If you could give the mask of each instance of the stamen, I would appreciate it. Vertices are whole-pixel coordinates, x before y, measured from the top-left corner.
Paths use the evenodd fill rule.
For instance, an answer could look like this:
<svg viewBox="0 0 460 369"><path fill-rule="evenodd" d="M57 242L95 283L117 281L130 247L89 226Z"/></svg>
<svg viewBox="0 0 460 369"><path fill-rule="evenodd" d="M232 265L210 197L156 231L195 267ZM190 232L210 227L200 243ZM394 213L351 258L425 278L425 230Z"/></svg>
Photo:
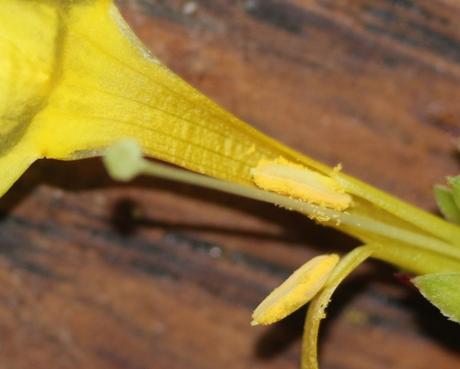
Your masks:
<svg viewBox="0 0 460 369"><path fill-rule="evenodd" d="M329 273L328 278L324 283L324 287L321 292L314 297L309 305L304 330L304 335L302 345L302 352L301 369L318 369L317 349L319 328L321 320L326 317L325 311L331 299L331 296L338 286L345 278L349 274L369 257L370 257L377 246L371 245L365 245L355 249L341 259L340 263Z"/></svg>
<svg viewBox="0 0 460 369"><path fill-rule="evenodd" d="M272 161L261 161L256 168L252 170L253 179L256 185L262 189L274 192L311 203L336 210L341 211L346 209L350 206L352 199L350 195L346 194L343 188L337 181L330 177L326 176L302 166L290 162L282 158Z"/></svg>
<svg viewBox="0 0 460 369"><path fill-rule="evenodd" d="M255 310L252 316L253 320L251 324L256 325L262 324L263 325L271 324L282 319L295 311L305 304L318 293L327 281L331 272L339 261L339 257L335 254L318 256L310 260L297 270L284 282L269 295Z"/></svg>

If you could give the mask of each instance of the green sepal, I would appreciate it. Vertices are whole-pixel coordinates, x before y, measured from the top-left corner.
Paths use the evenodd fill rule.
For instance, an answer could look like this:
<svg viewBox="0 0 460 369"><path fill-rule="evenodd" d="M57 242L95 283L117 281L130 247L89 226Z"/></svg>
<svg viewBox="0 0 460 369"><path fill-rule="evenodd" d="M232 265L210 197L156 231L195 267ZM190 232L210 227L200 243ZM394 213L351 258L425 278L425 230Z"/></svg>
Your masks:
<svg viewBox="0 0 460 369"><path fill-rule="evenodd" d="M419 290L423 296L439 309L444 316L457 323L460 323L460 273L454 272L456 273L438 273L423 275L412 279L412 281Z"/></svg>
<svg viewBox="0 0 460 369"><path fill-rule="evenodd" d="M452 192L452 196L454 201L457 208L460 209L460 176L456 176L454 177L449 177L448 176L447 181L451 188Z"/></svg>
<svg viewBox="0 0 460 369"><path fill-rule="evenodd" d="M460 211L454 199L453 190L444 186L438 185L434 187L434 193L435 199L439 209L445 218L450 221L455 223L460 224Z"/></svg>

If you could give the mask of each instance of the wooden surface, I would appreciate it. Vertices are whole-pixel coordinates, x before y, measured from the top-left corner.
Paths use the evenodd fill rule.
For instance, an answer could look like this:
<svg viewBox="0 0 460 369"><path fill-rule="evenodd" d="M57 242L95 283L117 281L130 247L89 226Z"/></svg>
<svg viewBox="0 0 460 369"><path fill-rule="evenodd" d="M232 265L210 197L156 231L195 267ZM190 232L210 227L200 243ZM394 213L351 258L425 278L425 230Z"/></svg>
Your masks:
<svg viewBox="0 0 460 369"><path fill-rule="evenodd" d="M154 180L138 180L126 186L108 180L98 160L71 163L45 161L34 165L1 202L0 237L0 369L96 368L101 369L198 369L297 368L304 310L274 327L250 328L251 309L293 269L312 256L330 250L344 252L357 243L341 234L314 225L301 216L265 205L191 187ZM176 0L121 0L123 14L152 51L176 72L237 115L262 130L313 157L333 165L341 161L346 171L425 208L435 210L430 186L460 171L455 138L460 135L460 5L456 0L202 0L193 2ZM322 332L321 359L323 369L452 369L460 367L460 327L448 322L383 264L369 262L349 279L335 296Z"/></svg>

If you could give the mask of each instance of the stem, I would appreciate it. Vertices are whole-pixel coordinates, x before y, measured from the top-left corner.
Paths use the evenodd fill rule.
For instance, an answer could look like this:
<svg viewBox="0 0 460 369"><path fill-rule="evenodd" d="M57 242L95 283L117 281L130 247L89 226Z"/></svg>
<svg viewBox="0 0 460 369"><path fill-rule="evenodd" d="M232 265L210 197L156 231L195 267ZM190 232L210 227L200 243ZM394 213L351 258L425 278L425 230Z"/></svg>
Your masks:
<svg viewBox="0 0 460 369"><path fill-rule="evenodd" d="M460 245L460 227L447 222L444 220L403 201L396 198L365 183L342 173L338 173L335 177L343 186L347 192L366 200L373 204L377 207L385 210L399 218L408 222L439 238L452 244Z"/></svg>
<svg viewBox="0 0 460 369"><path fill-rule="evenodd" d="M373 250L372 257L396 266L403 270L419 275L443 272L460 272L460 261L438 253L419 249L403 244L396 242L385 242L385 245L378 244Z"/></svg>
<svg viewBox="0 0 460 369"><path fill-rule="evenodd" d="M365 217L356 215L343 214L342 220L343 224L350 226L350 228L360 229L390 239L399 241L403 243L410 244L418 247L418 248L432 251L444 254L460 260L460 248L437 239L414 232L403 229Z"/></svg>

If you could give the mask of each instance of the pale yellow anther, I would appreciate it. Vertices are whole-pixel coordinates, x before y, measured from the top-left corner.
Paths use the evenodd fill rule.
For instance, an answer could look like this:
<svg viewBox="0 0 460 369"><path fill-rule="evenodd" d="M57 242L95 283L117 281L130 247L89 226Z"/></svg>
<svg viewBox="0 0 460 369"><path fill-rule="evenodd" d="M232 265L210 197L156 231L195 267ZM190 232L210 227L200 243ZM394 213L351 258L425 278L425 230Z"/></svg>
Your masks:
<svg viewBox="0 0 460 369"><path fill-rule="evenodd" d="M255 184L259 187L263 189L285 195L305 201L325 207L340 211L344 210L350 206L352 199L335 179L311 170L305 167L287 161L281 158L280 159L269 161L261 161L252 171L252 177Z"/></svg>
<svg viewBox="0 0 460 369"><path fill-rule="evenodd" d="M252 316L253 320L251 325L264 325L271 324L280 320L289 315L311 300L322 288L326 282L330 274L340 259L335 253L330 255L323 255L313 258L298 269L284 282L269 295L255 310Z"/></svg>

